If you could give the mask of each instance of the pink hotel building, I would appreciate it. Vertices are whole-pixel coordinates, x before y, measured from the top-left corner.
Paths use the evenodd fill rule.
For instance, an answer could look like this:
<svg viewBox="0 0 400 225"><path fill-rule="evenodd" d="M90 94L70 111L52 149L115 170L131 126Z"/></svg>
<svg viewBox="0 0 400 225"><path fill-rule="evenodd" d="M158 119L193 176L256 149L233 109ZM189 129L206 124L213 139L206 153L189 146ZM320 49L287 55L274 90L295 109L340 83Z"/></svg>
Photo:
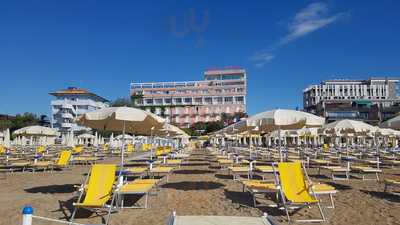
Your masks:
<svg viewBox="0 0 400 225"><path fill-rule="evenodd" d="M246 112L246 73L244 69L233 67L228 68L207 70L204 73L204 80L198 81L168 82L131 83L130 92L137 106L141 107L148 111L152 112L167 119L168 122L176 124L181 127L190 127L191 124L198 122L219 121L222 113L231 114L238 112Z"/></svg>

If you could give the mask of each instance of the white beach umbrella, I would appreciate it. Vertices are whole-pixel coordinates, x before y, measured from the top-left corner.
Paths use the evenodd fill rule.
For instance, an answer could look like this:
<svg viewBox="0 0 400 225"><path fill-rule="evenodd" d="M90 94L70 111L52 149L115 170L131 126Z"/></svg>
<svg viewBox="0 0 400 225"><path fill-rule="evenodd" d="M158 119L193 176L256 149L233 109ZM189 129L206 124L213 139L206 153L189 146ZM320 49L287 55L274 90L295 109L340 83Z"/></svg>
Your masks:
<svg viewBox="0 0 400 225"><path fill-rule="evenodd" d="M8 128L5 132L4 137L4 145L6 148L10 148L11 147L10 136L10 131Z"/></svg>
<svg viewBox="0 0 400 225"><path fill-rule="evenodd" d="M364 122L346 119L344 119L327 124L322 127L322 131L325 133L333 133L337 135L337 136L349 134L364 134L377 131L377 128Z"/></svg>
<svg viewBox="0 0 400 225"><path fill-rule="evenodd" d="M380 126L381 127L385 128L400 129L400 115L398 116L397 116L382 123Z"/></svg>
<svg viewBox="0 0 400 225"><path fill-rule="evenodd" d="M22 136L21 139L21 144L22 146L26 146L26 143L27 141L25 136Z"/></svg>
<svg viewBox="0 0 400 225"><path fill-rule="evenodd" d="M75 146L74 135L72 128L68 135L67 144L68 147L73 147Z"/></svg>
<svg viewBox="0 0 400 225"><path fill-rule="evenodd" d="M151 128L154 127L157 129L161 129L165 121L164 119L146 111L140 109L127 107L108 107L83 114L82 116L78 118L78 123L85 126L98 130L103 130L121 132L127 133L144 134L149 135L153 134Z"/></svg>
<svg viewBox="0 0 400 225"><path fill-rule="evenodd" d="M48 127L38 126L28 126L14 131L14 134L22 136L55 136L57 135L57 131L54 129Z"/></svg>
<svg viewBox="0 0 400 225"><path fill-rule="evenodd" d="M89 127L98 130L113 131L118 132L122 132L123 136L126 133L142 134L153 135L154 129L160 129L163 127L165 120L153 114L146 111L135 108L125 107L110 107L89 112L84 114L78 118L78 124ZM121 172L119 176L120 181L122 184L122 173L124 162L124 145L121 152Z"/></svg>
<svg viewBox="0 0 400 225"><path fill-rule="evenodd" d="M109 145L110 147L114 147L114 135L112 132L109 138Z"/></svg>
<svg viewBox="0 0 400 225"><path fill-rule="evenodd" d="M243 130L243 129L248 130L247 126L248 127L254 127L258 126L261 132L267 132L280 129L298 129L304 127L321 127L325 123L325 119L312 114L300 111L291 110L283 109L277 109L275 110L267 111L257 114L239 122L237 124L235 127L236 129Z"/></svg>
<svg viewBox="0 0 400 225"><path fill-rule="evenodd" d="M97 147L99 144L99 137L97 132L95 132L93 144L94 147Z"/></svg>

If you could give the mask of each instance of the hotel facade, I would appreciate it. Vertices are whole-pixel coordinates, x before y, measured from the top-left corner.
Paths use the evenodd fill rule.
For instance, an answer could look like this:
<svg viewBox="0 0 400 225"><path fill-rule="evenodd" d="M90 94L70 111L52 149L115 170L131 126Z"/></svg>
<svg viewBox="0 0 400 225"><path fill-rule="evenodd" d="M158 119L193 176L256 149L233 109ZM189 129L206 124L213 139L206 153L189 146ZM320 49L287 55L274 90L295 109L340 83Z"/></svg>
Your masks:
<svg viewBox="0 0 400 225"><path fill-rule="evenodd" d="M372 77L366 80L350 80L342 79L324 81L317 85L312 85L303 90L303 109L307 112L326 117L328 122L330 122L341 119L352 119L361 120L375 125L394 116L400 111L399 79L395 78L390 78Z"/></svg>
<svg viewBox="0 0 400 225"><path fill-rule="evenodd" d="M220 120L222 113L233 115L241 112L246 113L246 73L244 69L238 68L225 68L221 69L206 70L204 73L204 80L196 81L170 82L131 83L130 88L131 96L136 105L146 110L165 118L169 122L177 125L182 128L188 127L197 122L207 122Z"/></svg>
<svg viewBox="0 0 400 225"><path fill-rule="evenodd" d="M65 89L49 93L49 94L57 98L51 101L51 111L52 115L51 120L52 127L56 129L60 132L65 134L71 131L78 133L84 132L89 130L88 128L80 126L74 122L74 119L83 114L91 111L103 108L108 107L108 100L84 89L73 87L69 87Z"/></svg>

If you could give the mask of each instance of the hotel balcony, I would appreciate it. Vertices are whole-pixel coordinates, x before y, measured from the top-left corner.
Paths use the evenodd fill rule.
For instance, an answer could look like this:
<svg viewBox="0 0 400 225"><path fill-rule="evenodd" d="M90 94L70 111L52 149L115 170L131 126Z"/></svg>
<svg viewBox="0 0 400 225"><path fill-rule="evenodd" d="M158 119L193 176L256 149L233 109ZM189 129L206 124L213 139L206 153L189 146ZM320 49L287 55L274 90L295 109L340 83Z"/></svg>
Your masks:
<svg viewBox="0 0 400 225"><path fill-rule="evenodd" d="M61 127L64 128L71 128L73 125L73 123L61 123Z"/></svg>
<svg viewBox="0 0 400 225"><path fill-rule="evenodd" d="M68 113L61 113L61 117L67 119L73 119L74 117L72 114Z"/></svg>

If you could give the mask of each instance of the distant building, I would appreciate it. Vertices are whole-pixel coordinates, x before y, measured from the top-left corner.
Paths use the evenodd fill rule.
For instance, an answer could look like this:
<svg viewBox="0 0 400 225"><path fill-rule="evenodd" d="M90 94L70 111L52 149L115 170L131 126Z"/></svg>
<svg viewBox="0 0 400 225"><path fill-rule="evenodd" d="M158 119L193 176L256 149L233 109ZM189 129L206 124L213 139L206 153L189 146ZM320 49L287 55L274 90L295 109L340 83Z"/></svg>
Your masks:
<svg viewBox="0 0 400 225"><path fill-rule="evenodd" d="M328 122L330 122L341 119L352 119L361 120L375 125L394 116L400 111L399 84L399 79L395 78L385 78L373 77L367 80L328 80L323 82L318 85L312 85L303 90L303 106L305 111L321 116L326 117Z"/></svg>
<svg viewBox="0 0 400 225"><path fill-rule="evenodd" d="M52 126L62 133L68 133L71 129L74 131L84 131L88 129L77 125L74 121L74 119L83 114L91 111L103 108L108 107L108 100L84 89L73 87L68 87L67 89L61 90L54 92L48 93L51 95L56 97L56 99L51 101L51 105L52 115L51 120Z"/></svg>
<svg viewBox="0 0 400 225"><path fill-rule="evenodd" d="M130 88L131 96L134 100L136 105L165 118L171 123L176 124L181 127L188 127L197 122L203 122L216 121L221 119L221 114L224 113L232 115L241 112L246 113L246 73L244 69L238 68L226 68L209 70L204 72L204 80L198 81L168 82L131 83Z"/></svg>

